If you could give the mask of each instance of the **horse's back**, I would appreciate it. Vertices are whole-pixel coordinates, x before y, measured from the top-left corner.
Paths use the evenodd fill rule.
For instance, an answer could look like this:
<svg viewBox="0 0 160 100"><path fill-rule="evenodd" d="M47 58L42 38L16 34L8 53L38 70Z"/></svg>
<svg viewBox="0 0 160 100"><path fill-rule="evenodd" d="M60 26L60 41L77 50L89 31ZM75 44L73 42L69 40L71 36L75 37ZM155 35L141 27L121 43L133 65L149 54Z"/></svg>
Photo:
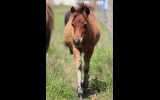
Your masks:
<svg viewBox="0 0 160 100"><path fill-rule="evenodd" d="M98 21L95 16L93 12L92 11L88 17L88 20L90 24L91 28L91 31L93 36L94 42L94 46L99 40L101 31L100 33L100 27Z"/></svg>
<svg viewBox="0 0 160 100"><path fill-rule="evenodd" d="M88 17L90 17L88 19L90 24L92 28L92 32L95 33L100 33L100 27L98 21L95 16L93 12L92 11Z"/></svg>

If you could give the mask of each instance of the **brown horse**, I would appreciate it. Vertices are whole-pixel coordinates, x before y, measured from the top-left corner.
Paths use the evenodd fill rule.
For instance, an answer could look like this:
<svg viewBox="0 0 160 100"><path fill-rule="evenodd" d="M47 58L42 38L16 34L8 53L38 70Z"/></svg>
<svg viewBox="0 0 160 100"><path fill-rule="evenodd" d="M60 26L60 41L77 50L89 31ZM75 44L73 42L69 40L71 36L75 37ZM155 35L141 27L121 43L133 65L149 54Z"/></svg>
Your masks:
<svg viewBox="0 0 160 100"><path fill-rule="evenodd" d="M77 71L78 81L78 89L77 87L78 94L80 97L81 99L85 89L88 87L88 83L89 75L88 75L90 63L91 58L93 54L95 45L96 45L99 40L100 36L100 28L98 23L93 13L89 8L88 6L83 3L79 3L79 7L75 9L74 7L71 7L70 11L67 12L65 16L65 24L66 26L64 32L64 42L66 46L70 48L71 53L73 53L75 61ZM82 65L81 56L83 52L84 54L84 81L82 84Z"/></svg>
<svg viewBox="0 0 160 100"><path fill-rule="evenodd" d="M54 27L54 15L53 10L51 6L52 5L50 5L48 0L46 0L46 52L47 52L49 45L52 31Z"/></svg>

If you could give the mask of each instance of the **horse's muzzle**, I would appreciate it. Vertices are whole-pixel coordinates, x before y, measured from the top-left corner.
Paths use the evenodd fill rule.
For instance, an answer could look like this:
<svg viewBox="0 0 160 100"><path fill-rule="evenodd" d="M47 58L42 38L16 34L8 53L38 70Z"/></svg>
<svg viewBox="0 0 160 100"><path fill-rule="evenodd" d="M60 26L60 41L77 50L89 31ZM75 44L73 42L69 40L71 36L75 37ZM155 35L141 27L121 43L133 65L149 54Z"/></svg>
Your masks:
<svg viewBox="0 0 160 100"><path fill-rule="evenodd" d="M80 46L81 42L81 40L79 39L75 40L73 40L74 45L76 46Z"/></svg>

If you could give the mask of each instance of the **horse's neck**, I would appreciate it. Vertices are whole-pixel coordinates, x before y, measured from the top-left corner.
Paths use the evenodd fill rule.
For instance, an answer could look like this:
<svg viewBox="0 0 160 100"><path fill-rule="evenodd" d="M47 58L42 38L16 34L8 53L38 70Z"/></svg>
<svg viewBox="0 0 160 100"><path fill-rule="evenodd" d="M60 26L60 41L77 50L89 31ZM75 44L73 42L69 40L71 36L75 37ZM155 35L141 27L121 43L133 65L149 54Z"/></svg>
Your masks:
<svg viewBox="0 0 160 100"><path fill-rule="evenodd" d="M91 13L88 17L88 22L90 23L91 29L92 32L96 33L100 31L100 27L95 16L93 12L91 12Z"/></svg>

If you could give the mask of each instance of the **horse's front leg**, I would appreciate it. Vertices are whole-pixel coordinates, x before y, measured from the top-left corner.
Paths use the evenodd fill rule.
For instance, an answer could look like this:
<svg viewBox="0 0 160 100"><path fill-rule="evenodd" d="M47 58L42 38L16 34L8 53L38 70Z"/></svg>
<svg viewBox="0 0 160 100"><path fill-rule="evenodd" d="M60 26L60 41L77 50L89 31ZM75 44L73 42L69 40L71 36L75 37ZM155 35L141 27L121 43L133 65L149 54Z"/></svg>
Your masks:
<svg viewBox="0 0 160 100"><path fill-rule="evenodd" d="M81 84L82 76L82 66L81 62L82 64L81 59L81 53L78 49L74 47L73 50L74 57L77 71L78 85L78 94L80 97L81 98L82 98L83 92Z"/></svg>
<svg viewBox="0 0 160 100"><path fill-rule="evenodd" d="M88 86L89 82L88 83L89 77L88 73L89 73L90 62L94 49L95 48L91 49L86 52L85 51L84 58L84 63L85 61L84 68L84 79L83 86L84 90L86 90Z"/></svg>

